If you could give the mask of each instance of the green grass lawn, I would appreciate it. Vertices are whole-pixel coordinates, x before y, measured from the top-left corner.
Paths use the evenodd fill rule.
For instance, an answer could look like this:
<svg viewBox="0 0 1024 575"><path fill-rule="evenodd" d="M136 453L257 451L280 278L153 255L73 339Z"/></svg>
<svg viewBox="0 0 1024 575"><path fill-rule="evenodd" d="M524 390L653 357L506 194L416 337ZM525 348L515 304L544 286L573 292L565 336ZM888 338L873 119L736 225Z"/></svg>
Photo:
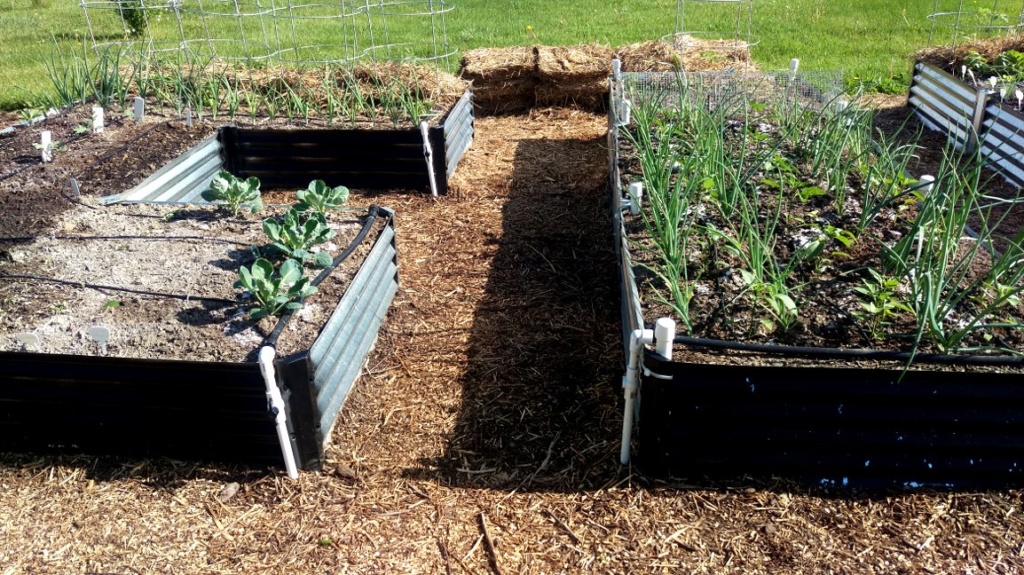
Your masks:
<svg viewBox="0 0 1024 575"><path fill-rule="evenodd" d="M758 40L752 56L763 69L786 68L791 58L798 57L804 70L842 69L848 86L895 87L891 80L904 84L909 76L912 54L929 43L930 25L926 17L932 10L931 0L755 0L751 35ZM559 45L593 42L615 45L660 38L675 31L676 0L580 0L561 2L546 0L455 0L455 9L445 17L449 43L461 50L481 47L539 44ZM73 0L0 0L0 109L17 109L36 102L39 93L50 89L44 64L56 48L81 50L89 40L82 9ZM686 21L689 29L732 29L725 22L735 14L734 3L687 3ZM313 23L302 27L297 34L304 43L336 43L337 30ZM115 12L108 11L92 21L97 33L116 39L120 36ZM427 42L425 27L392 25L393 36L410 35L412 41ZM173 19L162 17L150 24L158 34L174 37ZM1022 0L1004 1L999 6L1012 22L1017 20ZM953 36L950 28L937 28L933 44L947 44ZM231 39L234 30L229 25L214 33L220 38Z"/></svg>

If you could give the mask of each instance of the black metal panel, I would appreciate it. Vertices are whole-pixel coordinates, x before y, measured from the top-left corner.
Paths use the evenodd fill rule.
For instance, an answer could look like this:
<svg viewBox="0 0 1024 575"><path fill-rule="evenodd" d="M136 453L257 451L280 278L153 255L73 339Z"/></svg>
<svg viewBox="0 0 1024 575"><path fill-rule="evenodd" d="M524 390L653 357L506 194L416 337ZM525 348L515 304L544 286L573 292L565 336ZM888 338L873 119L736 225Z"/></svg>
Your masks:
<svg viewBox="0 0 1024 575"><path fill-rule="evenodd" d="M962 487L1024 484L1024 377L1013 374L812 367L719 366L668 362L649 352L643 361L652 374L644 377L641 389L639 439L639 465L652 474L694 478L786 477L817 484L877 487L931 485Z"/></svg>
<svg viewBox="0 0 1024 575"><path fill-rule="evenodd" d="M298 467L302 469L320 470L322 466L322 455L323 437L318 423L319 419L316 408L312 371L307 352L300 353L278 361L276 365L278 380L287 409L288 418L287 422Z"/></svg>
<svg viewBox="0 0 1024 575"><path fill-rule="evenodd" d="M280 464L281 457L273 422L268 413L263 380L256 364L168 361L26 353L0 352L0 450L69 450L118 455L157 455L183 458Z"/></svg>

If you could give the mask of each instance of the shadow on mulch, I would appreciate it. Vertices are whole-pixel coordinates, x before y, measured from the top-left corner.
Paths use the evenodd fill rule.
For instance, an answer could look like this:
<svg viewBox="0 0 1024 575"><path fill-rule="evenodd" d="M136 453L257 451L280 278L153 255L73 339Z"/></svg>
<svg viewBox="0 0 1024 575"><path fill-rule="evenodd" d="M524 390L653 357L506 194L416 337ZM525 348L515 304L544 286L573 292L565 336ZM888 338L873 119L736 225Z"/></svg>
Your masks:
<svg viewBox="0 0 1024 575"><path fill-rule="evenodd" d="M603 140L522 140L516 149L514 177L503 211L502 234L493 240L498 246L483 298L475 312L468 351L469 365L461 379L462 406L444 457L423 462L425 467L408 471L406 475L457 486L505 489L579 490L598 487L618 480L619 470L615 462L621 418L618 384L621 376L619 301L608 191L603 179L585 175L576 180L559 160L568 156L591 160L590 166L606 164Z"/></svg>

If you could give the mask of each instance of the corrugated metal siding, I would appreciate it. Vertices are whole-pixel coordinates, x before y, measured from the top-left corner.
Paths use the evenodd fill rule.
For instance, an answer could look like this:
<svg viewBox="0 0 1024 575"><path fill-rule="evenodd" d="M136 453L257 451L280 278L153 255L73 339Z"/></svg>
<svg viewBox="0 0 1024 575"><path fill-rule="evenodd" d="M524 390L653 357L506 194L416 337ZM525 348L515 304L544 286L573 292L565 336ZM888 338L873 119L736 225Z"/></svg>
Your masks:
<svg viewBox="0 0 1024 575"><path fill-rule="evenodd" d="M156 172L135 187L122 193L102 198L100 202L104 204L121 203L206 203L200 196L223 166L221 143L215 138L210 138L191 149Z"/></svg>
<svg viewBox="0 0 1024 575"><path fill-rule="evenodd" d="M263 379L256 364L133 359L34 353L0 352L0 450L55 450L118 455L156 455L195 460L243 461L281 466L282 460L273 421L268 413Z"/></svg>
<svg viewBox="0 0 1024 575"><path fill-rule="evenodd" d="M789 477L817 484L863 486L949 485L962 486L1024 484L1024 380L1019 375L911 371L904 374L901 369L863 369L714 366L666 362L653 354L646 354L643 366L666 380L652 375L643 378L639 451L639 465L654 473L690 478Z"/></svg>
<svg viewBox="0 0 1024 575"><path fill-rule="evenodd" d="M447 167L446 172L449 177L453 174L462 157L471 145L473 140L475 119L474 115L472 93L468 90L453 108L443 123L443 127L445 139L445 155Z"/></svg>
<svg viewBox="0 0 1024 575"><path fill-rule="evenodd" d="M320 426L325 442L350 390L362 369L365 357L374 344L378 331L397 290L398 282L394 228L389 225L382 233L321 333L310 349L309 355L313 370L313 378L317 396L316 401L320 419Z"/></svg>
<svg viewBox="0 0 1024 575"><path fill-rule="evenodd" d="M1007 109L1004 105L992 103L986 109L985 118L983 122L983 137L981 141L981 153L986 158L987 162L997 169L1009 180L1018 186L1024 186L1024 118L1018 112Z"/></svg>
<svg viewBox="0 0 1024 575"><path fill-rule="evenodd" d="M914 68L915 72L911 84L908 105L915 110L919 119L930 129L947 133L956 146L962 149L969 141L972 133L977 133L981 128L973 123L978 97L985 98L985 93L967 86L951 75L929 64L918 62Z"/></svg>

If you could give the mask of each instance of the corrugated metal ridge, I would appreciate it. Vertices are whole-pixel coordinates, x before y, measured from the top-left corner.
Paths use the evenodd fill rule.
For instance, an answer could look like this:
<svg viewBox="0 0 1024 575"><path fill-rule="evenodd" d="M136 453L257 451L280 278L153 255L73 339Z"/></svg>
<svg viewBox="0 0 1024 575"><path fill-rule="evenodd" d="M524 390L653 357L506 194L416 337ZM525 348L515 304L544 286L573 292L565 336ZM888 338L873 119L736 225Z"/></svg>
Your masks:
<svg viewBox="0 0 1024 575"><path fill-rule="evenodd" d="M393 227L388 226L379 237L376 244L351 283L321 334L310 348L310 358L314 371L314 382L318 393L316 402L320 412L321 428L325 440L351 386L362 367L365 355L369 351L387 309L397 289Z"/></svg>
<svg viewBox="0 0 1024 575"><path fill-rule="evenodd" d="M916 81L928 81L933 84L942 86L948 91L960 96L960 99L969 102L973 102L975 95L975 90L967 86L953 76L933 66L918 62L915 66L915 70L921 73Z"/></svg>
<svg viewBox="0 0 1024 575"><path fill-rule="evenodd" d="M981 142L982 152L996 168L1002 172L1004 176L1017 186L1024 186L1024 150L1021 145L1024 134L1024 119L1000 105L993 103L986 108L986 115L983 125L985 129L985 134Z"/></svg>
<svg viewBox="0 0 1024 575"><path fill-rule="evenodd" d="M133 188L122 193L104 197L99 201L103 204L138 202L207 203L199 197L222 166L221 153L221 145L215 136L202 142L157 171Z"/></svg>
<svg viewBox="0 0 1024 575"><path fill-rule="evenodd" d="M445 120L443 125L446 136L453 126L461 126L465 121L467 117L472 116L472 103L471 92L467 91L459 100L452 109L448 116Z"/></svg>

